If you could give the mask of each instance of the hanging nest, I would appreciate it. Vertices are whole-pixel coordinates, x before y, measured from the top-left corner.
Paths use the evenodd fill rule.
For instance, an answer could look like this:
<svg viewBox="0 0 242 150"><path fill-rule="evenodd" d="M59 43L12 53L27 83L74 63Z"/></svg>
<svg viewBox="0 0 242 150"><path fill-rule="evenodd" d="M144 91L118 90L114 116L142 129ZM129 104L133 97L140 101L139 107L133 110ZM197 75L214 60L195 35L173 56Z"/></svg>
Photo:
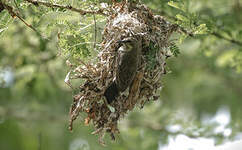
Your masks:
<svg viewBox="0 0 242 150"><path fill-rule="evenodd" d="M162 87L161 80L162 75L166 74L165 63L167 57L171 56L170 46L173 44L169 42L169 38L172 33L177 30L177 27L165 21L163 17L157 15L153 15L151 11L145 5L138 3L131 3L124 2L113 4L109 11L110 12L103 34L101 47L96 64L86 63L72 70L73 78L80 78L84 80L84 83L79 86L80 92L73 97L73 103L70 110L70 131L73 127L73 122L78 117L80 113L86 113L87 115L84 120L84 121L87 126L91 121L94 126L95 130L92 134L99 134L99 141L103 144L103 138L105 133L109 133L113 140L115 138L115 134L119 132L118 127L118 121L136 106L140 106L142 108L147 101L159 99L159 94ZM123 92L109 105L106 101L104 96L104 92L114 79L117 65L115 60L117 53L118 41L119 41L127 37L133 37L142 42L142 50L141 63L134 79L130 87Z"/></svg>

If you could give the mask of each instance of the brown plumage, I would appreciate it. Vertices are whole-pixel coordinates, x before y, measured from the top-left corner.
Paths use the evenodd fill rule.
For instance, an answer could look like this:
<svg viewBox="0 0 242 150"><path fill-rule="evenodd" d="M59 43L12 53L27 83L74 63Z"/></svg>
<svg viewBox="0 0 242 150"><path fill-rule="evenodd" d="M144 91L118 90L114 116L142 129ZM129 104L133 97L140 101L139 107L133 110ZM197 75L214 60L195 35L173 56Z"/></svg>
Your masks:
<svg viewBox="0 0 242 150"><path fill-rule="evenodd" d="M116 77L114 81L110 84L104 93L104 95L106 98L109 104L114 100L116 99L120 92L124 92L131 84L136 74L140 60L142 47L141 49L141 41L136 40L135 38L130 37L120 41L121 45L117 52L118 53L117 60L117 64Z"/></svg>

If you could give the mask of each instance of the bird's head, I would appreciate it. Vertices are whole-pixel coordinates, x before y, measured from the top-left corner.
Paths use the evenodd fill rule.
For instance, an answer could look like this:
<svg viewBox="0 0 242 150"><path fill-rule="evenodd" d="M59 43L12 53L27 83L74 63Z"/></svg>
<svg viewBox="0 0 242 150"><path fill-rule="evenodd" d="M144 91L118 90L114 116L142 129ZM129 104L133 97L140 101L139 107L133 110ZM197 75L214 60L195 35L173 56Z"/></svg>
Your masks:
<svg viewBox="0 0 242 150"><path fill-rule="evenodd" d="M123 46L124 46L126 51L131 51L133 49L137 42L135 38L129 37L128 38L124 38L123 40L118 41L119 44Z"/></svg>

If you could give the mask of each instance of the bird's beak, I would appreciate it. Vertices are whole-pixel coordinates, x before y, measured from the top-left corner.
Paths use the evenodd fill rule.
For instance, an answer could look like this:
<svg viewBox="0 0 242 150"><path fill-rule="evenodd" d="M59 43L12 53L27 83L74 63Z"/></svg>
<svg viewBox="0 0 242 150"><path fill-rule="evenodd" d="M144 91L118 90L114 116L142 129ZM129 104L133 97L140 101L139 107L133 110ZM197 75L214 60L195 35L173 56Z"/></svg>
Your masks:
<svg viewBox="0 0 242 150"><path fill-rule="evenodd" d="M118 44L122 44L123 42L123 40L121 40L117 41Z"/></svg>

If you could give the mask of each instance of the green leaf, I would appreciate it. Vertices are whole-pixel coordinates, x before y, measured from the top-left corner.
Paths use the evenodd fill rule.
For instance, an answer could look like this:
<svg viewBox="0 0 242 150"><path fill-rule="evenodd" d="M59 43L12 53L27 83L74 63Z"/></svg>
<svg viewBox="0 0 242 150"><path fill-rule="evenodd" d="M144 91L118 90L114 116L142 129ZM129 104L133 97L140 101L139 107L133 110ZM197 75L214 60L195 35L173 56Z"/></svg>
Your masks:
<svg viewBox="0 0 242 150"><path fill-rule="evenodd" d="M172 54L176 57L180 54L180 50L178 46L174 43L171 43L170 50Z"/></svg>
<svg viewBox="0 0 242 150"><path fill-rule="evenodd" d="M178 9L183 11L184 13L185 11L185 7L183 3L181 2L179 2L169 1L168 4L170 6Z"/></svg>
<svg viewBox="0 0 242 150"><path fill-rule="evenodd" d="M195 28L194 34L207 34L208 33L208 29L206 25L207 24L200 24L199 26Z"/></svg>
<svg viewBox="0 0 242 150"><path fill-rule="evenodd" d="M180 14L177 14L176 17L177 19L185 22L189 22L189 19L187 17Z"/></svg>
<svg viewBox="0 0 242 150"><path fill-rule="evenodd" d="M184 40L189 36L186 34L181 34L181 36L179 38L179 42L180 44L184 42Z"/></svg>

